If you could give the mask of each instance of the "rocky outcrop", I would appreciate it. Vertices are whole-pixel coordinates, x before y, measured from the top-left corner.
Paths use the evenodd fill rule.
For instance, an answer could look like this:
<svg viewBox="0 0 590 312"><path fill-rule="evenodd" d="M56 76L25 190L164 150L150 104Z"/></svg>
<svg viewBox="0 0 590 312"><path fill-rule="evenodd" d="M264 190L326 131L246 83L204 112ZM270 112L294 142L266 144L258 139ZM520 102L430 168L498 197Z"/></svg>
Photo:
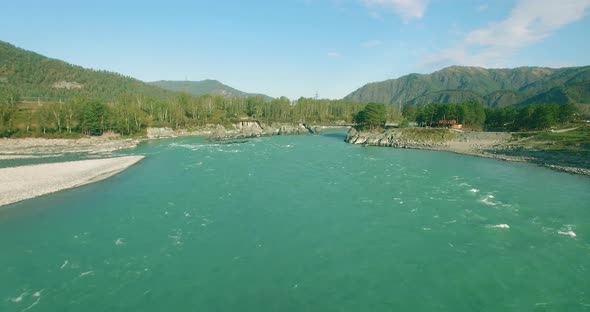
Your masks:
<svg viewBox="0 0 590 312"><path fill-rule="evenodd" d="M146 129L146 135L148 139L171 138L186 136L208 135L212 133L216 129L214 125L207 125L206 127L195 130L179 129L175 130L169 127L164 127L158 128L154 127L150 127Z"/></svg>
<svg viewBox="0 0 590 312"><path fill-rule="evenodd" d="M78 89L82 89L83 87L83 85L77 82L60 81L53 84L52 87L56 89L65 89L69 90Z"/></svg>
<svg viewBox="0 0 590 312"><path fill-rule="evenodd" d="M359 131L352 127L348 133L345 141L352 144L358 144L375 146L423 149L439 149L448 145L447 142L455 137L449 130L438 129L431 129L436 131L423 132L423 130L409 129L397 129L379 132L380 131Z"/></svg>
<svg viewBox="0 0 590 312"><path fill-rule="evenodd" d="M529 162L555 170L570 173L590 176L590 168L588 168L584 159L577 159L569 155L565 156L548 151L530 150L521 146L512 140L512 134L504 132L458 131L443 129L410 128L402 129L392 129L385 131L358 131L353 128L348 133L345 141L352 144L359 144L371 146L380 146L417 149L439 150L509 161L520 161Z"/></svg>
<svg viewBox="0 0 590 312"><path fill-rule="evenodd" d="M220 125L218 125L214 131L210 134L210 138L218 140L223 139L230 139L254 137L264 136L279 135L307 134L316 133L316 129L307 126L301 123L296 124L288 123L262 123L255 121L244 121L232 125L232 128L226 128Z"/></svg>
<svg viewBox="0 0 590 312"><path fill-rule="evenodd" d="M576 174L590 176L590 169L577 167L562 166L550 164L544 164L545 166L554 170L568 173L572 174Z"/></svg>
<svg viewBox="0 0 590 312"><path fill-rule="evenodd" d="M175 131L171 128L167 127L157 128L150 127L146 129L146 134L149 139L160 138L175 137Z"/></svg>
<svg viewBox="0 0 590 312"><path fill-rule="evenodd" d="M182 129L175 130L169 127L157 128L147 128L147 136L149 139L166 138L170 138L182 136L199 135L208 135L210 139L217 140L233 139L277 135L289 135L317 133L321 131L321 127L315 126L309 126L302 123L292 124L294 123L263 123L256 121L242 121L226 127L222 125L208 125L204 128L193 131Z"/></svg>

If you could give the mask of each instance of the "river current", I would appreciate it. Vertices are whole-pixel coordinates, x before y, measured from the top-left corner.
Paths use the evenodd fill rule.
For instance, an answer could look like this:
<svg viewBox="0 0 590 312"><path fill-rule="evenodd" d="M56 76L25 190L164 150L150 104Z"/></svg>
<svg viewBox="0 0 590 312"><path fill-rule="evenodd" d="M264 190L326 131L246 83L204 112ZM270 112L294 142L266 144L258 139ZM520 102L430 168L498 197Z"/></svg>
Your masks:
<svg viewBox="0 0 590 312"><path fill-rule="evenodd" d="M320 135L263 137L232 144L211 143L197 137L145 142L129 153L147 155L142 162L107 180L0 208L0 311L456 311L590 311L590 178L551 171L531 164L507 162L442 152L354 146L343 142L345 133L336 131Z"/></svg>

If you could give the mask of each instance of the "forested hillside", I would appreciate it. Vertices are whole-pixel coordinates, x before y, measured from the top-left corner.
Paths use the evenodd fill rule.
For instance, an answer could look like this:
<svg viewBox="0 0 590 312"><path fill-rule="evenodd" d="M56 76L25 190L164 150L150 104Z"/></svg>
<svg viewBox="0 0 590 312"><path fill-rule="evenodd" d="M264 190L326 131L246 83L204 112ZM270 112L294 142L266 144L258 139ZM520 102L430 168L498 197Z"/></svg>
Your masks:
<svg viewBox="0 0 590 312"><path fill-rule="evenodd" d="M167 126L175 128L196 128L208 125L227 124L243 120L257 120L269 122L292 122L317 123L352 122L352 115L362 109L365 105L342 100L323 100L302 98L295 102L283 97L275 99L259 95L251 96L234 89L231 94L207 95L193 95L188 93L199 93L197 89L173 91L168 91L141 81L114 73L86 69L15 47L0 41L0 137L15 136L73 136L81 134L97 135L109 130L126 135L143 133L148 126ZM398 112L391 107L387 114L399 118ZM218 83L204 86L210 90Z"/></svg>
<svg viewBox="0 0 590 312"><path fill-rule="evenodd" d="M583 102L590 99L588 74L590 67L557 70L541 68L525 68L514 70L487 70L474 68L454 67L429 75L413 75L379 84L372 84L359 94L340 100L328 100L305 98L292 101L285 97L271 99L263 96L252 96L230 88L218 95L193 95L202 92L210 92L219 86L220 82L190 83L184 86L176 82L168 83L167 88L183 92L168 91L132 78L109 72L90 70L53 59L0 42L0 137L101 135L105 130L127 135L143 134L147 127L171 127L177 129L186 129L225 125L246 120L257 120L269 123L276 122L321 124L349 124L369 118L371 128L389 122L401 122L403 126L413 121L423 126L447 126L450 119L474 129L491 128L502 130L541 129L559 123L572 121L576 110L574 105L545 105L525 106L526 104L549 103L568 104L573 98ZM396 92L396 100L409 99L401 114L395 101L384 99L382 89ZM373 94L376 103L365 109L366 94ZM523 108L515 109L506 102L521 104ZM463 90L438 90L449 86ZM482 101L495 109L485 109Z"/></svg>
<svg viewBox="0 0 590 312"><path fill-rule="evenodd" d="M84 97L104 101L111 101L121 95L131 93L160 98L166 98L172 93L162 89L145 83L139 80L115 73L104 71L99 71L87 69L58 60L45 57L36 53L18 48L8 43L0 41L0 95L6 94L17 95L21 98L37 98L56 101L65 100L76 97Z"/></svg>
<svg viewBox="0 0 590 312"><path fill-rule="evenodd" d="M344 98L348 100L363 102L378 102L399 105L407 104L456 103L474 101L481 103L488 107L523 106L523 105L552 103L561 104L590 104L590 66L565 68L558 69L537 67L523 67L512 69L487 69L475 67L452 66L427 75L419 74L411 74L395 79L367 84Z"/></svg>

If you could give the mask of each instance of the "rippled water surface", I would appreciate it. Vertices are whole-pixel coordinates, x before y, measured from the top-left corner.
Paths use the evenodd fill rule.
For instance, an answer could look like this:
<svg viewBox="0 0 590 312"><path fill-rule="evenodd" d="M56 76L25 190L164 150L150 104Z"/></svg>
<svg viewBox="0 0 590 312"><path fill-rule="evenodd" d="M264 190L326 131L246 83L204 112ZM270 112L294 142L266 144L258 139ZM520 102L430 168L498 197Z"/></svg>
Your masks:
<svg viewBox="0 0 590 312"><path fill-rule="evenodd" d="M109 180L0 208L0 311L581 311L590 310L590 178L554 172L532 165L491 160L439 152L360 147L344 144L341 131L317 136L288 136L253 139L241 144L214 144L195 138L154 141L143 144L133 152L147 156L144 161Z"/></svg>

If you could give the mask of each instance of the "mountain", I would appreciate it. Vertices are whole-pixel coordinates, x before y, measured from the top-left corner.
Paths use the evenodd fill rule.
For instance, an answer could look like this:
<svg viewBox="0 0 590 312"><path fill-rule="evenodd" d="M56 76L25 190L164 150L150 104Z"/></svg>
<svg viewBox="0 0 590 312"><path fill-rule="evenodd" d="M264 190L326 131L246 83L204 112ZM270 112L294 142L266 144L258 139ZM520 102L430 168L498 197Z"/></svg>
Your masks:
<svg viewBox="0 0 590 312"><path fill-rule="evenodd" d="M217 95L233 97L243 97L260 96L268 100L273 99L267 95L259 94L247 93L233 88L222 83L216 80L203 80L201 81L160 81L150 82L149 84L171 91L182 92L186 92L195 95Z"/></svg>
<svg viewBox="0 0 590 312"><path fill-rule="evenodd" d="M149 83L108 71L87 69L16 47L6 42L0 41L0 94L16 94L23 98L38 98L56 101L78 96L88 97L105 101L110 101L124 94L138 94L158 98L168 98L176 92L186 92L197 95L215 95L240 97L261 96L268 100L272 99L267 95L246 93L223 84L217 80L191 81L160 81Z"/></svg>
<svg viewBox="0 0 590 312"><path fill-rule="evenodd" d="M17 94L22 98L30 97L35 98L39 97L45 100L54 100L65 99L77 96L89 97L105 101L110 101L124 94L141 94L158 98L166 98L173 93L133 78L110 72L87 69L16 47L0 40L0 94L5 93Z"/></svg>
<svg viewBox="0 0 590 312"><path fill-rule="evenodd" d="M480 102L490 107L497 107L546 103L560 103L590 104L590 66L553 69L541 67L523 67L511 69L487 69L476 67L453 66L428 74L411 74L395 79L367 84L345 97L346 100L361 102L376 102L398 104L453 103L471 101Z"/></svg>

